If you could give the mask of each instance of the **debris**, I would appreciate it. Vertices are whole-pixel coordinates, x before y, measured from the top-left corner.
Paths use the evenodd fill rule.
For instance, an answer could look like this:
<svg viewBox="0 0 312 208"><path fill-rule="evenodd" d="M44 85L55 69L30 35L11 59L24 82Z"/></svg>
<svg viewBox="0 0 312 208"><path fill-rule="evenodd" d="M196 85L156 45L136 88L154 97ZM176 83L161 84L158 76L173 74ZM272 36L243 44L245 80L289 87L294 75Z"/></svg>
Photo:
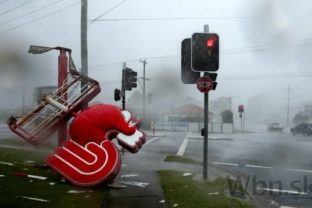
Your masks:
<svg viewBox="0 0 312 208"><path fill-rule="evenodd" d="M180 205L176 203L176 204L173 205L173 207L178 207Z"/></svg>
<svg viewBox="0 0 312 208"><path fill-rule="evenodd" d="M131 185L141 187L143 188L149 185L149 183L142 182L130 181L119 181L122 183L127 185Z"/></svg>
<svg viewBox="0 0 312 208"><path fill-rule="evenodd" d="M12 175L22 177L26 177L36 179L42 180L46 180L47 178L48 177L34 175L28 174L24 172L12 172Z"/></svg>
<svg viewBox="0 0 312 208"><path fill-rule="evenodd" d="M23 170L28 170L28 168L23 168Z"/></svg>
<svg viewBox="0 0 312 208"><path fill-rule="evenodd" d="M140 175L136 174L124 174L126 175L121 175L121 178L123 178L136 177Z"/></svg>
<svg viewBox="0 0 312 208"><path fill-rule="evenodd" d="M85 195L84 198L90 198L92 196L88 195Z"/></svg>
<svg viewBox="0 0 312 208"><path fill-rule="evenodd" d="M0 164L4 165L13 166L15 165L12 163L0 161Z"/></svg>
<svg viewBox="0 0 312 208"><path fill-rule="evenodd" d="M25 162L24 160L24 164L29 165L34 165L35 161L30 160L26 160Z"/></svg>
<svg viewBox="0 0 312 208"><path fill-rule="evenodd" d="M126 185L113 183L114 184L107 184L108 187L117 189L126 188L127 186Z"/></svg>
<svg viewBox="0 0 312 208"><path fill-rule="evenodd" d="M59 181L64 182L65 182L67 181L63 178Z"/></svg>
<svg viewBox="0 0 312 208"><path fill-rule="evenodd" d="M33 181L34 180L29 180L29 183L32 183Z"/></svg>
<svg viewBox="0 0 312 208"><path fill-rule="evenodd" d="M78 194L79 193L85 193L85 190L68 190L67 193L77 194L76 193Z"/></svg>
<svg viewBox="0 0 312 208"><path fill-rule="evenodd" d="M30 197L24 196L15 196L18 197L31 200L42 202L51 202L51 201L44 199Z"/></svg>
<svg viewBox="0 0 312 208"><path fill-rule="evenodd" d="M0 175L0 177L5 177L5 175Z"/></svg>
<svg viewBox="0 0 312 208"><path fill-rule="evenodd" d="M50 182L48 183L50 186L54 186L55 184L55 182Z"/></svg>
<svg viewBox="0 0 312 208"><path fill-rule="evenodd" d="M190 176L194 174L191 173L184 173L183 176Z"/></svg>
<svg viewBox="0 0 312 208"><path fill-rule="evenodd" d="M159 201L159 203L165 203L165 202L164 198L163 200Z"/></svg>
<svg viewBox="0 0 312 208"><path fill-rule="evenodd" d="M127 164L122 164L121 167L127 167Z"/></svg>
<svg viewBox="0 0 312 208"><path fill-rule="evenodd" d="M213 192L215 193L211 193L207 194L210 196L213 195L219 195L219 192Z"/></svg>

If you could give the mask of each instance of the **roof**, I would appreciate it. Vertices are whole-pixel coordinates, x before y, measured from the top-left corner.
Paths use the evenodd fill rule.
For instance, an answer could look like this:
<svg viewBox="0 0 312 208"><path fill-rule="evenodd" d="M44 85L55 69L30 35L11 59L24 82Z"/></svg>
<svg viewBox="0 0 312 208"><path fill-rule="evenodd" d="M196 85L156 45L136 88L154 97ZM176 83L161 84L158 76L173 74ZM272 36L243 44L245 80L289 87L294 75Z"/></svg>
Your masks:
<svg viewBox="0 0 312 208"><path fill-rule="evenodd" d="M172 112L178 114L186 115L189 114L202 114L204 113L204 109L201 107L197 105L192 103L190 103L174 108ZM212 114L210 111L209 114Z"/></svg>

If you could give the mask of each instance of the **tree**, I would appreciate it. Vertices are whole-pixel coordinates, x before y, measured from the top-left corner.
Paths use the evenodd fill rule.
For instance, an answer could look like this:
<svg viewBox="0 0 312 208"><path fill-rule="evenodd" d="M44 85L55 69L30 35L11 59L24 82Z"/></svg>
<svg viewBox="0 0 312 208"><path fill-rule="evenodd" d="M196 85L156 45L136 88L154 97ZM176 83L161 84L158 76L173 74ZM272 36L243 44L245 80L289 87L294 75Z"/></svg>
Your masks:
<svg viewBox="0 0 312 208"><path fill-rule="evenodd" d="M226 110L221 113L223 123L233 123L233 115L232 111L228 110Z"/></svg>
<svg viewBox="0 0 312 208"><path fill-rule="evenodd" d="M294 124L305 123L309 121L309 116L305 113L301 111L302 112L298 112L293 119L293 122Z"/></svg>

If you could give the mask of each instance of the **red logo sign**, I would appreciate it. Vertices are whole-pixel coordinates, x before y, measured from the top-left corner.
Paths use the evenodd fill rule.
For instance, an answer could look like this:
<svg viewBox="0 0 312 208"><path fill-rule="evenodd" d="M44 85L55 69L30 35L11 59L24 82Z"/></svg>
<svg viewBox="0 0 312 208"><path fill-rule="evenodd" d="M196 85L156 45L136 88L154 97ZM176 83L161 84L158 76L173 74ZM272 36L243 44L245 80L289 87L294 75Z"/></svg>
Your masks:
<svg viewBox="0 0 312 208"><path fill-rule="evenodd" d="M209 77L205 76L204 77L200 77L197 81L197 87L200 92L205 93L209 92L213 87L213 82Z"/></svg>
<svg viewBox="0 0 312 208"><path fill-rule="evenodd" d="M127 111L123 111L117 106L105 104L100 104L90 107L78 114L69 126L70 139L66 140L61 147L57 147L54 154L48 157L47 164L69 181L80 186L90 186L113 180L120 170L121 159L116 146L110 141L116 137L119 145L133 153L137 152L145 142L145 135L139 129L140 122Z"/></svg>

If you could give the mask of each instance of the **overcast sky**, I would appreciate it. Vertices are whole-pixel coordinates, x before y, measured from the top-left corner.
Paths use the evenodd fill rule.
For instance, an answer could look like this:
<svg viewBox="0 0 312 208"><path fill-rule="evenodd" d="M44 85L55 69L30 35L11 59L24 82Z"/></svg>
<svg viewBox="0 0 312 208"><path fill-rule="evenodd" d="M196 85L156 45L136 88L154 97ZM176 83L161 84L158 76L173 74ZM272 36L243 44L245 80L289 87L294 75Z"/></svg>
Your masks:
<svg viewBox="0 0 312 208"><path fill-rule="evenodd" d="M211 100L224 96L232 96L235 105L241 103L246 103L249 98L255 95L266 94L277 107L273 108L282 111L286 106L288 83L291 87L291 105L294 109L299 108L302 103L312 99L311 47L312 41L311 37L312 2L308 0L234 0L125 0L112 0L106 1L90 0L88 12L89 25L88 30L89 65L89 74L102 83L102 94L96 99L103 102L113 102L113 89L120 86L122 62L127 61L128 65L142 75L142 65L138 59L147 58L147 76L152 78L161 73L169 72L176 75L177 81L180 82L180 53L181 41L185 38L191 37L192 33L203 31L203 24L209 24L211 32L219 33L221 50L220 65L218 73L218 89L210 94ZM14 88L18 87L26 91L27 103L31 103L34 86L55 84L57 68L57 53L49 53L35 56L27 53L29 45L58 46L64 46L73 49L73 58L79 68L80 64L80 0L0 0L0 65L5 65L3 60L8 60L8 54L15 54L20 63L12 66L20 70L16 79L10 80L1 67L2 89L11 88L10 82L15 83ZM12 102L18 103L21 99L14 94L9 95L2 90L0 107L12 106ZM179 83L185 89L187 94L201 101L203 96L197 91L194 85L185 86ZM117 6L99 19L104 21L90 21ZM153 80L147 85L151 91Z"/></svg>

